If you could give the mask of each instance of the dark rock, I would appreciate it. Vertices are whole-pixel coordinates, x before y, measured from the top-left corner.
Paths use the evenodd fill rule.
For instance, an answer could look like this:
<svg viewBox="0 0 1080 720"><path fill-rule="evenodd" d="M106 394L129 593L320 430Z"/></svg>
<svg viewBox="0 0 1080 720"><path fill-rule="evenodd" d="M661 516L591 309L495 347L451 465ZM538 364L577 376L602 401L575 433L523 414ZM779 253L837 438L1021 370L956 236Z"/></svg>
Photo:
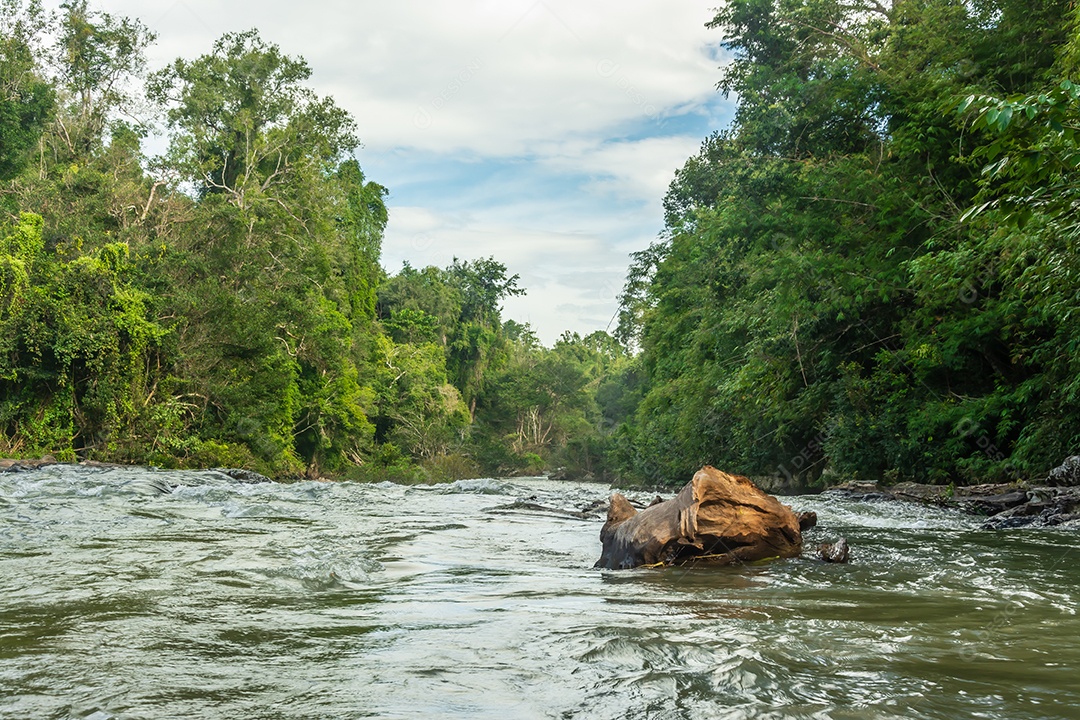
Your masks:
<svg viewBox="0 0 1080 720"><path fill-rule="evenodd" d="M931 485L909 482L901 482L885 490L896 499L905 500L912 500L927 503L939 503L945 500L949 494L949 487L939 485Z"/></svg>
<svg viewBox="0 0 1080 720"><path fill-rule="evenodd" d="M880 486L876 483L859 481L849 481L829 488L828 492L843 494L851 494L858 495L862 494L880 492L881 490Z"/></svg>
<svg viewBox="0 0 1080 720"><path fill-rule="evenodd" d="M987 497L1005 494L1018 489L1017 483L994 483L990 484L985 484L966 486L959 486L954 488L954 497L960 499L964 498Z"/></svg>
<svg viewBox="0 0 1080 720"><path fill-rule="evenodd" d="M1027 526L1038 527L1057 526L1065 524L1073 524L1080 516L1080 488L1072 487L1035 487L1026 493L1026 501L991 516L982 526L987 529L1003 529Z"/></svg>
<svg viewBox="0 0 1080 720"><path fill-rule="evenodd" d="M1053 487L1058 487L1075 486L1080 485L1080 455L1069 457L1059 466L1050 471L1046 480L1047 485Z"/></svg>
<svg viewBox="0 0 1080 720"><path fill-rule="evenodd" d="M797 517L800 529L800 532L804 532L816 526L818 520L816 512L810 511L805 511L797 513Z"/></svg>
<svg viewBox="0 0 1080 720"><path fill-rule="evenodd" d="M511 512L523 512L531 514L543 514L585 520L594 520L599 513L586 511L572 511L541 505L537 503L522 500L518 500L513 503L490 508L490 512L506 513Z"/></svg>
<svg viewBox="0 0 1080 720"><path fill-rule="evenodd" d="M608 502L604 500L597 500L581 508L580 512L592 516L602 516L608 504Z"/></svg>
<svg viewBox="0 0 1080 720"><path fill-rule="evenodd" d="M8 472L13 473L24 472L38 469L44 467L58 464L54 457L50 455L47 455L39 459L24 459L20 460L12 459L0 459L0 472Z"/></svg>
<svg viewBox="0 0 1080 720"><path fill-rule="evenodd" d="M818 549L819 555L823 561L831 563L849 563L850 552L848 544L845 538L840 538L836 543L828 544L830 543L821 544Z"/></svg>
<svg viewBox="0 0 1080 720"><path fill-rule="evenodd" d="M995 515L1028 502L1029 496L1026 491L1017 490L1012 492L984 497L964 498L960 503L961 508L973 514Z"/></svg>
<svg viewBox="0 0 1080 720"><path fill-rule="evenodd" d="M877 492L858 493L856 492L845 492L841 494L847 498L853 500L866 502L885 501L890 501L898 499L889 492L879 491Z"/></svg>
<svg viewBox="0 0 1080 720"><path fill-rule="evenodd" d="M214 470L242 483L250 484L267 483L272 482L270 478L250 470L240 469L214 468Z"/></svg>
<svg viewBox="0 0 1080 720"><path fill-rule="evenodd" d="M1046 520L1048 525L1057 525L1072 519L1064 516L1074 515L1080 506L1080 488L1069 488L1060 491L1046 501L1047 507L1039 514ZM1052 523L1051 518L1066 517Z"/></svg>
<svg viewBox="0 0 1080 720"><path fill-rule="evenodd" d="M829 488L824 494L829 495L835 495L857 501L867 501L896 500L894 496L875 483L852 481Z"/></svg>
<svg viewBox="0 0 1080 720"><path fill-rule="evenodd" d="M1080 520L1080 513L1061 513L1048 516L1046 520L1048 526L1057 526L1074 522Z"/></svg>
<svg viewBox="0 0 1080 720"><path fill-rule="evenodd" d="M994 530L1010 529L1028 526L1034 524L1036 517L1027 517L1022 516L1006 517L1000 518L995 516L986 521L983 525L983 529Z"/></svg>
<svg viewBox="0 0 1080 720"><path fill-rule="evenodd" d="M1047 504L1041 503L1026 503L995 514L983 525L987 527L994 523L1000 523L1006 521L1011 521L1018 518L1027 518L1027 521L1021 524L1031 524L1041 512L1047 508Z"/></svg>

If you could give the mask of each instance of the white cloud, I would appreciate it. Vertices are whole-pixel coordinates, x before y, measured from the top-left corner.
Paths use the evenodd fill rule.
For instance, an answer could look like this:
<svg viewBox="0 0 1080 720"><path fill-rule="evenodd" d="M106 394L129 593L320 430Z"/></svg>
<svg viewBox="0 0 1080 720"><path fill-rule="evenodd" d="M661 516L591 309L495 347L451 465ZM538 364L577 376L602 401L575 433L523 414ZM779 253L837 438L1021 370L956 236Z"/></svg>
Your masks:
<svg viewBox="0 0 1080 720"><path fill-rule="evenodd" d="M433 151L466 150L488 154L527 154L531 145L555 137L600 134L625 119L656 116L671 108L706 104L712 98L717 65L703 49L718 38L702 26L712 15L708 5L696 2L570 2L566 0L439 2L412 0L350 3L312 0L307 3L241 0L180 0L150 4L134 0L98 0L104 11L139 17L161 36L150 57L157 67L178 56L190 57L208 51L213 40L224 32L258 27L264 38L308 59L314 70L313 84L356 113L368 148L414 147Z"/></svg>
<svg viewBox="0 0 1080 720"><path fill-rule="evenodd" d="M695 135L664 136L636 140L625 140L569 143L567 147L541 155L540 162L567 172L585 172L592 177L587 188L598 194L659 206L676 170L699 148L702 138Z"/></svg>

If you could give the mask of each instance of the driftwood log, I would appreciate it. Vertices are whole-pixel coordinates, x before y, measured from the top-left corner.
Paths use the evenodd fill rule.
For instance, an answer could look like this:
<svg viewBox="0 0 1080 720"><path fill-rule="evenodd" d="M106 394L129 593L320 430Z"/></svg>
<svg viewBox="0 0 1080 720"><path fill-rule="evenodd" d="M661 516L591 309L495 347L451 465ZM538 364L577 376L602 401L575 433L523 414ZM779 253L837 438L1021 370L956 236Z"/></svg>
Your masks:
<svg viewBox="0 0 1080 720"><path fill-rule="evenodd" d="M658 503L638 512L622 494L614 493L611 498L607 520L601 531L602 555L595 566L610 569L623 569L646 565L668 565L699 561L721 564L756 561L776 557L793 557L800 554L802 546L799 518L792 510L756 487L748 478L725 473L707 465L671 500Z"/></svg>

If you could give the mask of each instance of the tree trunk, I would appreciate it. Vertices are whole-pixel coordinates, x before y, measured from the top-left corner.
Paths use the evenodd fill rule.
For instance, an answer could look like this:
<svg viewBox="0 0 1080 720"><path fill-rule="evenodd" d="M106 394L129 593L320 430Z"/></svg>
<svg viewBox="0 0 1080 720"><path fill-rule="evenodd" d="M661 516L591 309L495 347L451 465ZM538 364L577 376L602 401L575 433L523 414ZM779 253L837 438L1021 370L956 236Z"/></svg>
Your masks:
<svg viewBox="0 0 1080 720"><path fill-rule="evenodd" d="M800 555L802 542L799 519L791 509L760 490L746 477L726 474L707 465L671 500L655 504L640 512L636 511L625 497L617 493L612 495L607 521L601 531L602 555L595 566L610 569L623 569L646 565L670 565L706 560L714 564L728 564Z"/></svg>

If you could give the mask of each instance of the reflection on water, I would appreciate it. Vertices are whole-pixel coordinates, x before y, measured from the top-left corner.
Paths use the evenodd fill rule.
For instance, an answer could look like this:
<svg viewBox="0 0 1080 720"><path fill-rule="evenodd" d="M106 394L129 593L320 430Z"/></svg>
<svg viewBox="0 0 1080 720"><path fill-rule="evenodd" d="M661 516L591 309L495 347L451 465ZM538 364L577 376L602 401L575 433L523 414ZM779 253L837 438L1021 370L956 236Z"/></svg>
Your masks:
<svg viewBox="0 0 1080 720"><path fill-rule="evenodd" d="M1080 620L1076 617L1078 538L1060 530L991 533L950 512L896 504L799 497L790 501L820 515L808 546L846 535L853 549L853 563L845 566L798 559L751 567L597 571L599 521L505 508L516 500L575 511L607 496L602 486L555 482L474 480L436 487L315 483L247 485L213 474L56 468L0 477L0 718L421 718L1040 718L1077 716Z"/></svg>

